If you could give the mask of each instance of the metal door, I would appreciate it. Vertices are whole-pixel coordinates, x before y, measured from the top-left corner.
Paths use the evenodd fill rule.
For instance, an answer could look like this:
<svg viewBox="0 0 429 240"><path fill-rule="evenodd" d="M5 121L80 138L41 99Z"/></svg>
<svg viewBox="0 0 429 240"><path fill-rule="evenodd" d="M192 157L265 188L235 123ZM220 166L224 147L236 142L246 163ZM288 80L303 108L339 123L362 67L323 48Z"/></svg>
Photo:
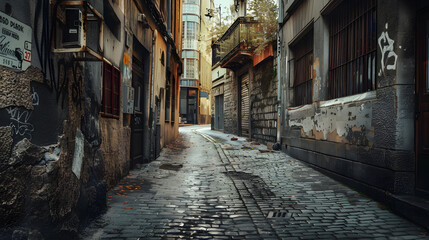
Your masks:
<svg viewBox="0 0 429 240"><path fill-rule="evenodd" d="M132 85L134 88L134 114L132 114L131 123L131 166L134 167L138 163L143 163L143 128L144 124L143 117L143 71L143 62L133 56L132 77Z"/></svg>
<svg viewBox="0 0 429 240"><path fill-rule="evenodd" d="M416 185L418 192L429 195L429 71L428 67L429 43L429 17L426 11L418 20L417 35L417 42L416 61L417 69L416 74L417 78L416 85L416 102L417 106L416 111L416 150L417 164Z"/></svg>
<svg viewBox="0 0 429 240"><path fill-rule="evenodd" d="M241 135L244 136L249 136L249 116L250 111L249 107L249 74L246 74L241 77L240 92L241 95L240 100L240 114L241 120L240 118L241 126Z"/></svg>
<svg viewBox="0 0 429 240"><path fill-rule="evenodd" d="M223 130L224 128L224 95L217 95L219 96L215 96L215 129L219 130Z"/></svg>
<svg viewBox="0 0 429 240"><path fill-rule="evenodd" d="M187 123L193 124L197 124L197 99L198 95L197 93L197 89L188 89L188 108Z"/></svg>

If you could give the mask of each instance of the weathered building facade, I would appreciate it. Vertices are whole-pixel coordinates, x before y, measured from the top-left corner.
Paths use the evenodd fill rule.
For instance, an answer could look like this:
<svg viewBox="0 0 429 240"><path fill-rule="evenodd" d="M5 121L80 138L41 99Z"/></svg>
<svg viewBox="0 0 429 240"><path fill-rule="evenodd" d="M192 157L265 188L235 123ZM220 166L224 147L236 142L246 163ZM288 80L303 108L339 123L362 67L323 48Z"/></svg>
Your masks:
<svg viewBox="0 0 429 240"><path fill-rule="evenodd" d="M239 16L225 33L212 46L213 54L217 53L217 56L213 58L216 62L213 63L213 84L212 93L214 96L214 129L222 129L226 132L235 134L256 140L263 143L272 142L276 142L277 130L277 79L274 61L275 48L272 43L268 44L262 51L254 52L259 43L254 43L256 32L259 28L258 22L250 17L246 17L246 1L237 3L237 11Z"/></svg>
<svg viewBox="0 0 429 240"><path fill-rule="evenodd" d="M422 224L428 226L428 213L416 207L415 201L420 196L429 196L429 174L427 149L429 121L426 114L427 76L427 33L424 18L428 4L423 1L401 1L368 0L362 1L312 0L294 1L280 1L280 17L281 59L279 69L281 73L281 136L283 148L290 155L311 164L372 196L389 204L393 209L412 218Z"/></svg>
<svg viewBox="0 0 429 240"><path fill-rule="evenodd" d="M161 148L175 139L178 135L179 105L179 84L182 65L179 55L181 47L181 1L162 0L158 1L134 1L130 0L110 1L4 1L0 4L1 28L0 39L4 47L11 50L1 52L0 76L0 193L1 234L5 237L15 234L22 236L38 235L48 239L76 237L78 226L86 219L99 213L106 206L106 191L127 175L130 168L154 159Z"/></svg>

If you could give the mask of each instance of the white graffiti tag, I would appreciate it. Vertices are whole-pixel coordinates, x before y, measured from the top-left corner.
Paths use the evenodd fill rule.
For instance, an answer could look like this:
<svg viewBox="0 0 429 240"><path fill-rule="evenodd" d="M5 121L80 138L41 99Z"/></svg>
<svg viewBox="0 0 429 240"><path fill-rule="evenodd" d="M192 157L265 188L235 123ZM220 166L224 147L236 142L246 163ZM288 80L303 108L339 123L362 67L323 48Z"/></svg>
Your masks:
<svg viewBox="0 0 429 240"><path fill-rule="evenodd" d="M386 69L389 70L396 70L397 61L398 57L396 53L394 51L394 43L395 41L389 37L387 30L388 26L387 22L385 26L386 30L386 31L381 33L380 37L378 39L378 43L382 54L381 61L381 69L379 73L379 76L384 75ZM388 59L393 57L394 59L393 63L388 64ZM387 58L385 58L386 53L387 54Z"/></svg>
<svg viewBox="0 0 429 240"><path fill-rule="evenodd" d="M16 107L12 108L8 108L6 109L8 113L10 116L11 123L8 125L12 127L14 135L20 135L20 136L28 138L30 140L32 139L32 135L31 135L34 130L34 126L30 123L28 122L31 116L31 112L30 112L26 110L20 110Z"/></svg>
<svg viewBox="0 0 429 240"><path fill-rule="evenodd" d="M39 96L37 92L35 90L34 92L34 88L31 89L33 90L31 95L32 95L32 102L33 106L38 106L39 104Z"/></svg>

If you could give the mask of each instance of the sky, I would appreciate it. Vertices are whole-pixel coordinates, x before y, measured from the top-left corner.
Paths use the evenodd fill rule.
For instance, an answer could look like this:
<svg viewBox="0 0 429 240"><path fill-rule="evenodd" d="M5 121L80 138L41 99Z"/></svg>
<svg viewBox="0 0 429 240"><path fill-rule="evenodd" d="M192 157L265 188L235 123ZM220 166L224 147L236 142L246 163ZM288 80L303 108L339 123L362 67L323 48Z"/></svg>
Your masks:
<svg viewBox="0 0 429 240"><path fill-rule="evenodd" d="M214 0L215 6L215 7L219 7L219 3L221 5L222 9L222 14L226 14L229 13L229 10L227 10L230 6L231 5L232 5L234 1L232 0Z"/></svg>
<svg viewBox="0 0 429 240"><path fill-rule="evenodd" d="M214 0L216 7L218 7L220 3L222 6L222 7L225 6L231 6L229 5L233 4L233 0Z"/></svg>

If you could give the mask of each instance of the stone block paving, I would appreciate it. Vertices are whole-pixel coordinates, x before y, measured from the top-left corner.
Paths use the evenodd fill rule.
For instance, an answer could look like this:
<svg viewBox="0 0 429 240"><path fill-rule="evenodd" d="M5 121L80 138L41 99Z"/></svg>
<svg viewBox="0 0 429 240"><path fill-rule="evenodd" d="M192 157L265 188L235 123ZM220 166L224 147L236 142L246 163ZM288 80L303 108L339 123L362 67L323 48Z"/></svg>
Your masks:
<svg viewBox="0 0 429 240"><path fill-rule="evenodd" d="M189 126L180 128L180 137L176 143L164 148L159 158L140 169L132 171L116 188L109 192L108 210L105 214L91 223L81 234L81 239L428 239L426 231L410 222L389 212L381 205L327 177L297 160L281 152L266 151L266 145L256 145L239 136L237 141L230 141L234 136L210 130L207 126Z"/></svg>

